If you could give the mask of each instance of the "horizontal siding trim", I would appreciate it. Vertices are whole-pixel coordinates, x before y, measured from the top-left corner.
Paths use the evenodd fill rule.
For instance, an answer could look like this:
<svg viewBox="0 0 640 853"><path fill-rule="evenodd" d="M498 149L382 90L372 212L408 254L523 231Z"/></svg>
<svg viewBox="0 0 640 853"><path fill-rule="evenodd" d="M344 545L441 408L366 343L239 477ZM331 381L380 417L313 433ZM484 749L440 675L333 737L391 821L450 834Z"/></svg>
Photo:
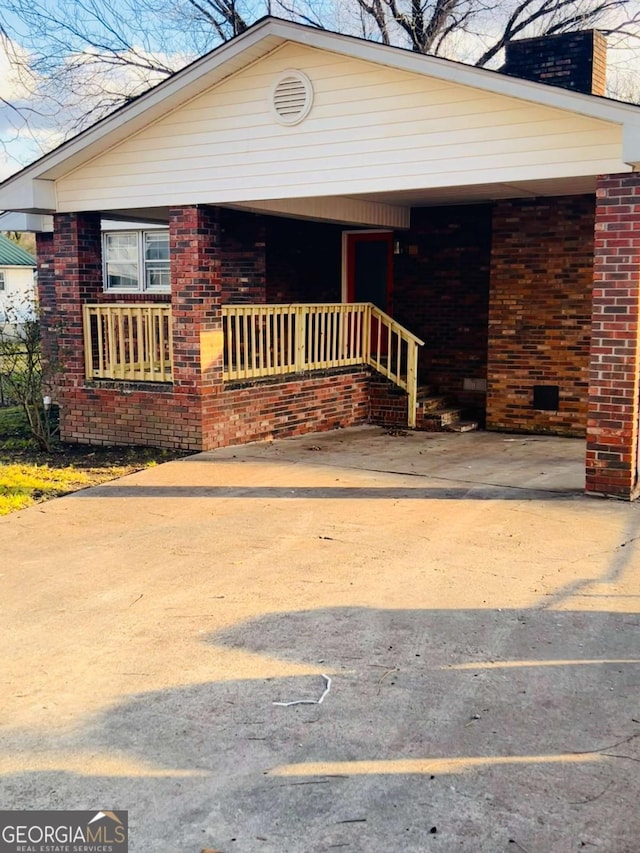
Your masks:
<svg viewBox="0 0 640 853"><path fill-rule="evenodd" d="M373 181L367 176L359 178L349 169L345 175L334 174L323 182L320 192L317 186L306 184L285 184L279 176L267 186L257 188L249 181L231 180L225 187L207 188L197 179L176 189L167 187L166 183L145 187L144 194L118 191L114 188L106 188L98 194L89 190L58 198L60 212L101 209L107 210L189 204L221 204L273 198L300 198L344 194L354 195L419 189L425 191L425 200L429 190L469 185L502 183L511 184L548 179L594 175L597 166L605 173L615 173L628 170L615 159L596 161L547 163L541 166L530 165L484 171L473 168L463 171L457 168L424 178L416 178L415 171L403 174L396 174Z"/></svg>

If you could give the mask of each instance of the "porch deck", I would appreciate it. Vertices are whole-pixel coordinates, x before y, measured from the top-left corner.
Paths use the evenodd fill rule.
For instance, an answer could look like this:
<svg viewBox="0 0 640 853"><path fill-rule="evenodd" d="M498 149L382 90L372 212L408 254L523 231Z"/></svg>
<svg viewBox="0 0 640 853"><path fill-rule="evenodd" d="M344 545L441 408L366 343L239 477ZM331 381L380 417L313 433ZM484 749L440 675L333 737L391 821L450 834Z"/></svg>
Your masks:
<svg viewBox="0 0 640 853"><path fill-rule="evenodd" d="M453 498L523 500L530 498L542 499L545 493L551 498L578 498L585 493L585 440L573 438L480 431L461 435L443 432L388 430L375 426L362 426L342 430L310 434L269 442L252 443L243 448L224 448L195 456L194 461L205 458L226 459L245 458L254 462L300 465L326 466L338 469L411 477L412 488L403 490L397 497L444 499ZM338 496L336 488L332 487L321 497ZM377 489L372 489L371 497L375 497Z"/></svg>

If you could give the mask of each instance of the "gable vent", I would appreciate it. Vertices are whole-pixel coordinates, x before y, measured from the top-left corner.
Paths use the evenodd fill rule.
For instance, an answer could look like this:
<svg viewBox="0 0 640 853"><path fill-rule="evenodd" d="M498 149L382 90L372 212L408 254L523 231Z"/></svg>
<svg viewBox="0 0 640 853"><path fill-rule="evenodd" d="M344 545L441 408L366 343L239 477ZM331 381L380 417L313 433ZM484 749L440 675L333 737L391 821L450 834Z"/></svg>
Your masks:
<svg viewBox="0 0 640 853"><path fill-rule="evenodd" d="M313 101L313 90L310 80L303 72L296 70L288 70L279 76L272 89L271 96L271 107L277 121L284 125L294 125L300 122L309 114Z"/></svg>

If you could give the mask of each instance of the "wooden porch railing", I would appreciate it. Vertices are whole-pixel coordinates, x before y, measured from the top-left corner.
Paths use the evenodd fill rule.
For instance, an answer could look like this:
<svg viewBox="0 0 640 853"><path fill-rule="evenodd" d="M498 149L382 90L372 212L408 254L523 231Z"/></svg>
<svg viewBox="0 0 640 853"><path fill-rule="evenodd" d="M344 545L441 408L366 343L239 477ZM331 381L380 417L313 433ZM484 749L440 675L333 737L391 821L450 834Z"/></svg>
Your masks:
<svg viewBox="0 0 640 853"><path fill-rule="evenodd" d="M368 364L408 393L408 424L415 427L418 347L424 342L370 303L324 304L255 305L227 305L222 308L225 346L223 376L224 381L238 381L290 373L361 364Z"/></svg>
<svg viewBox="0 0 640 853"><path fill-rule="evenodd" d="M83 305L85 363L86 377L90 379L96 378L122 380L172 382L172 347L171 306L163 304L123 304L110 303L97 305Z"/></svg>
<svg viewBox="0 0 640 853"><path fill-rule="evenodd" d="M256 305L227 305L222 307L224 338L223 381L239 381L299 372L362 364L368 364L408 394L408 424L415 427L418 348L424 342L370 303ZM87 378L139 381L172 382L172 338L170 305L109 303L83 306L85 361Z"/></svg>
<svg viewBox="0 0 640 853"><path fill-rule="evenodd" d="M423 341L374 305L370 305L371 319L370 334L367 363L380 373L406 392L408 396L408 427L415 427L416 421L417 390L418 382L418 347L425 345Z"/></svg>

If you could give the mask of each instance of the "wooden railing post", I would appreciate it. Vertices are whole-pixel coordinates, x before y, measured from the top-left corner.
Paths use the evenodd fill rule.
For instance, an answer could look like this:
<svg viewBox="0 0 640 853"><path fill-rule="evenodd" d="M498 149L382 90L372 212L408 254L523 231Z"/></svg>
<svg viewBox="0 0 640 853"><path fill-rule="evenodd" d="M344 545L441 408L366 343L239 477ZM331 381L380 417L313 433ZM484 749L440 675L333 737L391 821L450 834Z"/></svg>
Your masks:
<svg viewBox="0 0 640 853"><path fill-rule="evenodd" d="M83 304L83 328L84 342L85 364L85 378L90 379L93 375L93 356L91 326L91 319L90 306ZM97 323L100 324L100 319L98 316Z"/></svg>
<svg viewBox="0 0 640 853"><path fill-rule="evenodd" d="M417 392L417 376L418 354L418 348L416 342L408 342L407 360L407 364L408 424L408 428L415 428L416 422Z"/></svg>
<svg viewBox="0 0 640 853"><path fill-rule="evenodd" d="M301 372L305 369L306 363L306 319L307 309L305 305L296 305L295 310L295 372Z"/></svg>
<svg viewBox="0 0 640 853"><path fill-rule="evenodd" d="M367 302L363 315L363 327L362 331L363 335L363 342L362 346L363 354L363 359L365 363L369 364L371 360L371 304Z"/></svg>

